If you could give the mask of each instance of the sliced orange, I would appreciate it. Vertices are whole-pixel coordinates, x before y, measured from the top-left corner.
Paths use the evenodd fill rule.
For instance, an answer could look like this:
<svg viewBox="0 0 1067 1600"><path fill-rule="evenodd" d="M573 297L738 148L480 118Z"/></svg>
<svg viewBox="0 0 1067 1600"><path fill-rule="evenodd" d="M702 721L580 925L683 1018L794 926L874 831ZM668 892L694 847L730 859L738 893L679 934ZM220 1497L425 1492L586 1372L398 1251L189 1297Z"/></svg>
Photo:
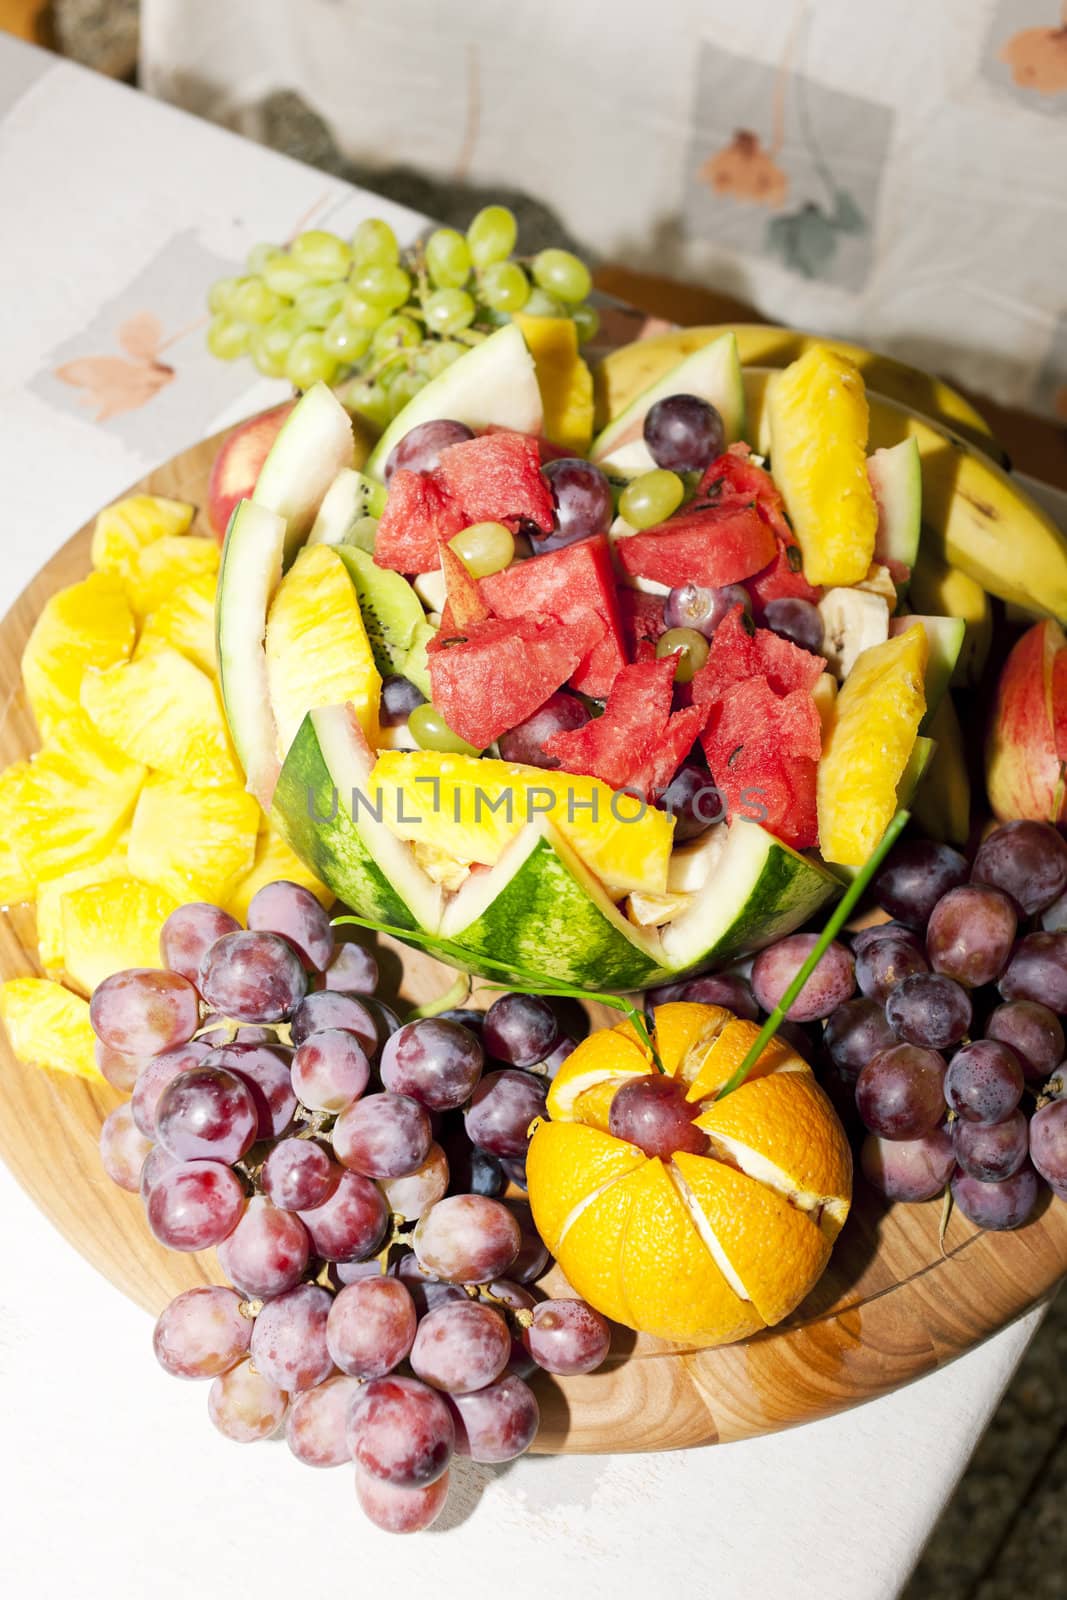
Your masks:
<svg viewBox="0 0 1067 1600"><path fill-rule="evenodd" d="M617 1088L630 1077L644 1075L654 1070L648 1052L631 1037L616 1029L604 1029L590 1034L571 1054L562 1065L549 1090L546 1109L553 1121L569 1121L577 1117L576 1103L586 1091L605 1083L614 1083Z"/></svg>
<svg viewBox="0 0 1067 1600"><path fill-rule="evenodd" d="M576 1123L541 1123L528 1151L527 1172L531 1204L537 1229L549 1250L557 1256L560 1237L573 1213L608 1183L632 1170L645 1159L640 1150L599 1130Z"/></svg>
<svg viewBox="0 0 1067 1600"><path fill-rule="evenodd" d="M655 1009L656 1044L664 1068L672 1077L681 1075L688 1082L695 1062L700 1062L697 1047L704 1040L710 1042L729 1021L731 1014L722 1007L686 1002L668 1002Z"/></svg>
<svg viewBox="0 0 1067 1600"><path fill-rule="evenodd" d="M689 1102L697 1102L714 1096L725 1084L741 1064L760 1031L759 1025L746 1019L732 1018L712 1040L708 1050L696 1067L687 1095ZM780 1037L774 1036L764 1049L748 1075L746 1082L779 1071L810 1071L806 1063Z"/></svg>
<svg viewBox="0 0 1067 1600"><path fill-rule="evenodd" d="M640 1182L646 1162L640 1151L639 1164L604 1188L590 1204L580 1211L567 1229L556 1253L559 1265L576 1293L613 1320L633 1325L633 1318L623 1292L622 1269L625 1236L634 1203L639 1200Z"/></svg>

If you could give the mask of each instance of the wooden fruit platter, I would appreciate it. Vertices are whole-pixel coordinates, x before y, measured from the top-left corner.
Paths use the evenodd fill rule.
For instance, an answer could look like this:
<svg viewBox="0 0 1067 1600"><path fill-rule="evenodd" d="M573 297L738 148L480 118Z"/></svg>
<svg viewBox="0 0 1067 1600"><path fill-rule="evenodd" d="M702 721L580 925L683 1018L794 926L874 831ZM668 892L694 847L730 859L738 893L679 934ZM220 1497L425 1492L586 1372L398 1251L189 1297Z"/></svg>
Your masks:
<svg viewBox="0 0 1067 1600"><path fill-rule="evenodd" d="M1033 1220L1016 1233L982 1233L955 1211L941 1241L941 1202L889 1207L860 1182L854 1208L823 1281L787 1322L740 1345L709 1351L693 1350L618 1330L608 1363L592 1375L539 1383L543 1420L536 1451L590 1453L671 1449L739 1439L818 1419L887 1392L955 1359L1048 1295L1067 1270L1067 1206L1045 1193ZM33 1199L68 1240L127 1296L154 1314L185 1288L220 1279L212 1256L183 1256L164 1250L149 1234L139 1200L110 1183L98 1160L99 1125L120 1098L110 1088L21 1066L0 1038L0 1154ZM0 673L8 691L0 729L0 765L17 760L38 747L36 729L20 685L19 661L26 639L45 600L58 589L87 575L91 526L84 527L49 561L0 623ZM414 1004L435 997L451 982L448 968L385 939L384 990ZM133 487L202 504L219 438L195 444ZM37 973L32 909L0 914L0 979Z"/></svg>

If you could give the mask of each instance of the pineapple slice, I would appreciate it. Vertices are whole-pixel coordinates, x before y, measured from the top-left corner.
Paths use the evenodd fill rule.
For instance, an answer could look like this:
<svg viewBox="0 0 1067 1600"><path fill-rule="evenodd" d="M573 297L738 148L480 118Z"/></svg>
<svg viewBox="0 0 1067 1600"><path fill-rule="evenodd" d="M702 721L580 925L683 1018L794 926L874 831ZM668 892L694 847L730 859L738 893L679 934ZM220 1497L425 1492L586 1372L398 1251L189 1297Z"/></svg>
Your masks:
<svg viewBox="0 0 1067 1600"><path fill-rule="evenodd" d="M854 867L862 866L881 838L896 809L897 788L912 751L926 707L924 681L928 645L924 629L919 624L861 653L839 692L829 718L817 780L817 800L820 846L824 860Z"/></svg>
<svg viewBox="0 0 1067 1600"><path fill-rule="evenodd" d="M36 930L39 961L46 974L59 980L64 976L64 948L62 918L62 901L66 893L128 876L127 837L123 836L111 852L100 861L76 870L42 884L38 893L36 909Z"/></svg>
<svg viewBox="0 0 1067 1600"><path fill-rule="evenodd" d="M862 375L850 360L826 346L815 345L776 377L768 390L767 403L772 471L802 551L804 575L811 584L849 586L865 580L872 563L879 514L867 472L868 407Z"/></svg>
<svg viewBox="0 0 1067 1600"><path fill-rule="evenodd" d="M90 1023L88 1002L59 984L46 979L25 977L5 982L0 989L0 1018L6 1027L14 1055L23 1064L71 1073L96 1083L105 1081L95 1065L94 1036Z"/></svg>
<svg viewBox="0 0 1067 1600"><path fill-rule="evenodd" d="M64 968L71 986L88 995L111 974L132 968L155 968L162 965L160 954L160 928L180 903L165 890L127 876L70 890L61 896L61 926Z"/></svg>
<svg viewBox="0 0 1067 1600"><path fill-rule="evenodd" d="M146 620L134 654L135 660L164 645L178 650L209 676L215 676L217 669L215 634L215 609L216 579L211 573L204 572L176 589Z"/></svg>
<svg viewBox="0 0 1067 1600"><path fill-rule="evenodd" d="M168 891L179 903L198 899L223 906L237 884L253 870L261 814L255 799L238 788L198 788L172 777L152 775L141 792L131 826L129 844L129 869L134 876Z"/></svg>
<svg viewBox="0 0 1067 1600"><path fill-rule="evenodd" d="M150 613L158 609L181 586L198 579L217 576L220 560L219 547L213 539L190 536L164 535L142 549L132 563L127 579L127 597L137 620L143 623Z"/></svg>
<svg viewBox="0 0 1067 1600"><path fill-rule="evenodd" d="M86 580L59 591L48 600L32 631L22 656L22 674L31 707L43 737L79 703L80 685L87 666L103 668L128 660L137 634L121 578L110 572L93 572Z"/></svg>
<svg viewBox="0 0 1067 1600"><path fill-rule="evenodd" d="M145 778L145 768L102 739L81 709L73 711L54 731L45 746L22 771L18 781L18 804L10 821L10 841L19 859L36 885L102 859L110 851L132 813Z"/></svg>
<svg viewBox="0 0 1067 1600"><path fill-rule="evenodd" d="M579 353L576 325L570 317L538 317L516 312L513 316L533 357L543 406L543 431L546 438L578 455L587 455L592 437L594 410L593 374Z"/></svg>
<svg viewBox="0 0 1067 1600"><path fill-rule="evenodd" d="M242 923L246 923L249 904L260 888L275 881L284 880L300 884L316 896L325 909L330 910L336 901L333 893L313 875L280 834L264 823L257 840L255 859L252 870L236 884L225 904L225 909Z"/></svg>
<svg viewBox="0 0 1067 1600"><path fill-rule="evenodd" d="M32 900L35 894L34 880L14 846L13 839L17 818L21 810L24 784L30 772L30 763L21 760L0 773L0 905L8 906Z"/></svg>
<svg viewBox="0 0 1067 1600"><path fill-rule="evenodd" d="M279 586L269 612L265 640L269 689L278 735L278 757L283 760L306 714L311 710L347 702L371 744L378 739L378 712L381 682L361 616L356 593L341 556L331 545L320 544L303 548Z"/></svg>
<svg viewBox="0 0 1067 1600"><path fill-rule="evenodd" d="M131 576L140 553L148 545L163 537L183 535L189 530L195 514L195 507L189 504L146 494L139 494L127 497L101 512L97 518L92 538L91 558L95 568L125 577Z"/></svg>
<svg viewBox="0 0 1067 1600"><path fill-rule="evenodd" d="M199 668L173 648L163 645L140 659L86 675L82 684L82 705L100 733L131 759L196 786L239 786L243 779L232 753L216 686Z"/></svg>

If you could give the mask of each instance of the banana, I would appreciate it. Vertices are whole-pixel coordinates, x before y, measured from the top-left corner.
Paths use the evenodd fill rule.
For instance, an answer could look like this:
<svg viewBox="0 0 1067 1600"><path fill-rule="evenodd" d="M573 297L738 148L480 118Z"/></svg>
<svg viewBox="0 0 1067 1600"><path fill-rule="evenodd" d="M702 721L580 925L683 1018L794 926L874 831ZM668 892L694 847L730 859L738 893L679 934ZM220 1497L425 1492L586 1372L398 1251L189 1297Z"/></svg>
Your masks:
<svg viewBox="0 0 1067 1600"><path fill-rule="evenodd" d="M917 612L961 618L966 622L965 640L951 678L952 684L973 684L980 679L992 643L993 625L992 609L989 596L980 583L958 567L946 566L933 552L928 544L921 547L911 575L909 597Z"/></svg>
<svg viewBox="0 0 1067 1600"><path fill-rule="evenodd" d="M725 324L682 329L632 342L611 353L600 364L595 375L598 430L619 414L635 398L682 359L729 330L736 334L742 364L782 368L819 343L849 357L862 371L868 388L895 400L956 431L1000 463L1007 465L1007 455L992 437L986 420L961 394L932 375L850 343L822 338L774 325L750 324Z"/></svg>
<svg viewBox="0 0 1067 1600"><path fill-rule="evenodd" d="M931 718L929 731L936 744L933 758L911 801L913 817L923 830L933 838L958 845L967 844L970 828L970 786L964 754L962 731L951 695L945 696Z"/></svg>

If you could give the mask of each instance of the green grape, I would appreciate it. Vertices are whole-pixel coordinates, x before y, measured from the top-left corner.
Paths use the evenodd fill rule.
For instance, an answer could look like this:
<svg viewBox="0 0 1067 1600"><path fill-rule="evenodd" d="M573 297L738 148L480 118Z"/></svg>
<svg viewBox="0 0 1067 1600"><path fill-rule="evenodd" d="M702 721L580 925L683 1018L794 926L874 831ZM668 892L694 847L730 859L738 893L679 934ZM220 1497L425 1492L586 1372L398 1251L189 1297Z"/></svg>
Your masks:
<svg viewBox="0 0 1067 1600"><path fill-rule="evenodd" d="M344 283L327 284L310 284L299 292L294 301L293 308L304 327L325 328L341 311L346 295Z"/></svg>
<svg viewBox="0 0 1067 1600"><path fill-rule="evenodd" d="M394 415L398 413L429 381L425 375L415 370L404 370L392 377L387 384L387 393L391 405L395 407Z"/></svg>
<svg viewBox="0 0 1067 1600"><path fill-rule="evenodd" d="M207 303L209 311L214 315L230 312L234 295L244 280L235 276L221 278L213 283L208 292Z"/></svg>
<svg viewBox="0 0 1067 1600"><path fill-rule="evenodd" d="M280 361L283 368L290 346L302 330L302 325L291 306L277 315L268 323L256 329L257 341L258 346L269 355L272 362Z"/></svg>
<svg viewBox="0 0 1067 1600"><path fill-rule="evenodd" d="M523 309L530 297L531 286L525 272L517 263L509 261L493 262L481 272L479 283L480 297L491 310L503 312L511 312Z"/></svg>
<svg viewBox="0 0 1067 1600"><path fill-rule="evenodd" d="M343 314L335 317L323 332L323 341L325 349L340 362L349 364L358 361L366 354L371 342L370 330L355 328Z"/></svg>
<svg viewBox="0 0 1067 1600"><path fill-rule="evenodd" d="M285 304L284 299L273 291L259 278L245 278L233 293L229 311L234 317L251 324L264 324L281 312Z"/></svg>
<svg viewBox="0 0 1067 1600"><path fill-rule="evenodd" d="M399 260L399 246L394 231L384 220L376 218L366 218L358 225L351 238L352 263L360 265L367 264L396 265Z"/></svg>
<svg viewBox="0 0 1067 1600"><path fill-rule="evenodd" d="M412 318L402 315L391 315L384 320L374 332L371 342L371 348L375 355L384 356L393 351L417 347L423 339L422 330Z"/></svg>
<svg viewBox="0 0 1067 1600"><path fill-rule="evenodd" d="M288 342L280 349L272 338L271 333L274 323L253 327L249 343L249 353L257 369L264 377L281 378L285 377Z"/></svg>
<svg viewBox="0 0 1067 1600"><path fill-rule="evenodd" d="M293 262L313 281L321 283L335 282L346 277L353 261L351 247L336 234L323 230L308 230L297 236L290 246L290 252Z"/></svg>
<svg viewBox="0 0 1067 1600"><path fill-rule="evenodd" d="M585 343L594 338L599 330L600 320L597 309L586 301L572 307L571 315L576 327L579 343Z"/></svg>
<svg viewBox="0 0 1067 1600"><path fill-rule="evenodd" d="M331 382L336 371L336 360L326 349L321 332L306 329L298 335L290 348L286 363L286 375L297 389L306 390L318 381Z"/></svg>
<svg viewBox="0 0 1067 1600"><path fill-rule="evenodd" d="M425 374L427 378L435 377L466 352L467 347L454 341L444 340L434 340L423 343L413 358L415 369Z"/></svg>
<svg viewBox="0 0 1067 1600"><path fill-rule="evenodd" d="M559 298L541 288L534 288L530 293L522 309L527 315L546 317L564 317L568 315L567 308Z"/></svg>
<svg viewBox="0 0 1067 1600"><path fill-rule="evenodd" d="M357 519L348 532L344 542L371 554L374 552L379 519L369 516Z"/></svg>
<svg viewBox="0 0 1067 1600"><path fill-rule="evenodd" d="M462 288L467 282L471 272L471 255L467 241L456 229L440 228L432 232L426 242L425 249L426 265L433 283L440 287Z"/></svg>
<svg viewBox="0 0 1067 1600"><path fill-rule="evenodd" d="M215 316L209 326L206 338L208 349L217 358L228 361L236 359L247 352L251 330L246 323L236 321L222 313Z"/></svg>
<svg viewBox="0 0 1067 1600"><path fill-rule="evenodd" d="M383 430L392 417L388 395L383 387L376 381L365 379L346 390L345 401L346 409L357 413L373 426Z"/></svg>
<svg viewBox="0 0 1067 1600"><path fill-rule="evenodd" d="M278 249L264 261L260 269L260 275L269 288L285 298L293 298L309 281L308 275L297 266L286 250Z"/></svg>
<svg viewBox="0 0 1067 1600"><path fill-rule="evenodd" d="M585 264L571 252L556 248L549 248L537 253L532 263L532 274L537 285L570 304L586 300L592 286L591 274Z"/></svg>
<svg viewBox="0 0 1067 1600"><path fill-rule="evenodd" d="M261 276L264 267L274 256L277 252L277 246L268 242L261 242L252 246L248 253L246 260L246 267L247 273L253 276Z"/></svg>
<svg viewBox="0 0 1067 1600"><path fill-rule="evenodd" d="M435 291L426 298L423 308L427 326L436 332L447 335L461 331L469 326L474 319L476 312L475 302L470 294L463 289L447 288Z"/></svg>
<svg viewBox="0 0 1067 1600"><path fill-rule="evenodd" d="M411 296L411 279L408 273L398 266L373 263L358 266L354 269L349 280L351 288L366 302L383 308L388 312L404 305Z"/></svg>
<svg viewBox="0 0 1067 1600"><path fill-rule="evenodd" d="M389 313L385 306L370 303L359 295L350 290L346 293L343 303L343 313L346 318L356 328L374 330L385 320Z"/></svg>
<svg viewBox="0 0 1067 1600"><path fill-rule="evenodd" d="M675 672L675 682L683 684L689 682L697 671L706 663L709 650L708 640L695 629L682 627L667 630L660 638L656 645L656 657L661 660L672 653L678 657Z"/></svg>
<svg viewBox="0 0 1067 1600"><path fill-rule="evenodd" d="M498 205L491 205L480 210L467 228L467 240L474 265L480 269L505 260L513 251L517 236L517 223L514 215L508 208Z"/></svg>
<svg viewBox="0 0 1067 1600"><path fill-rule="evenodd" d="M632 480L623 491L619 501L619 512L627 523L637 530L647 529L667 520L680 505L684 497L685 487L681 478L673 472L662 469L653 469Z"/></svg>
<svg viewBox="0 0 1067 1600"><path fill-rule="evenodd" d="M419 747L423 749L474 755L479 754L478 749L462 739L450 729L442 715L429 701L414 708L408 718L409 731Z"/></svg>
<svg viewBox="0 0 1067 1600"><path fill-rule="evenodd" d="M474 524L462 530L448 541L450 547L461 559L475 578L482 578L502 570L510 565L515 556L515 540L510 530L500 522L486 521Z"/></svg>

